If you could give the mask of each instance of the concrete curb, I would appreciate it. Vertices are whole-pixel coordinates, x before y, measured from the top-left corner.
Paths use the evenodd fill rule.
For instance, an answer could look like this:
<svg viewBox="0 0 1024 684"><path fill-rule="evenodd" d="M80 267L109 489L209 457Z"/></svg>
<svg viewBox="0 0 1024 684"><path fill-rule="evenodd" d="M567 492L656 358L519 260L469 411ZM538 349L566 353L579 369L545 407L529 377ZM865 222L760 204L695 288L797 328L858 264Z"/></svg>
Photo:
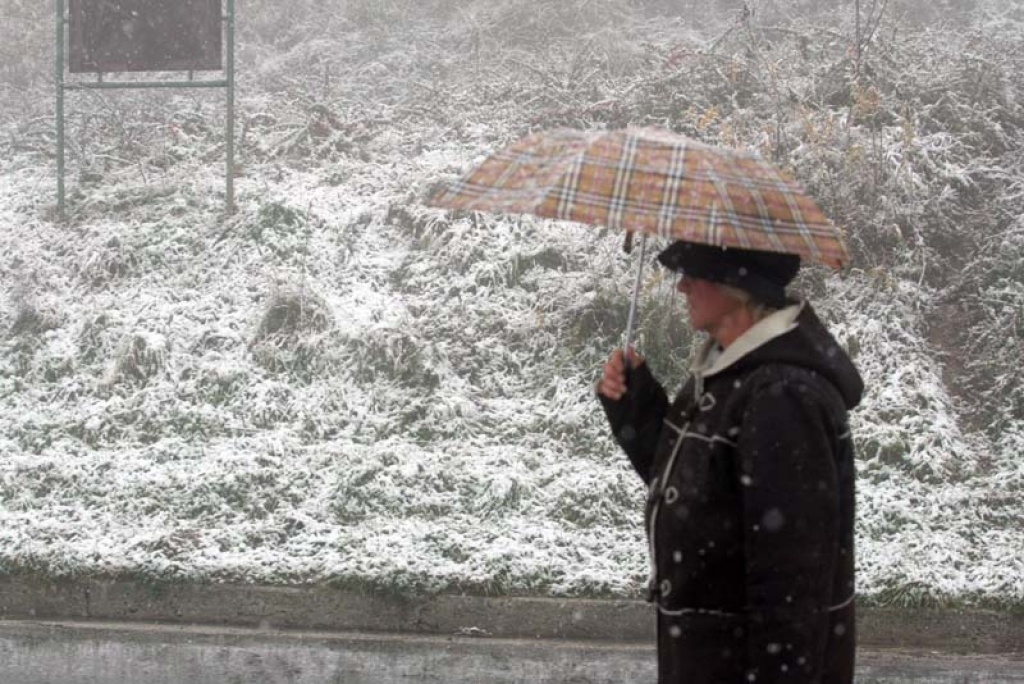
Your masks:
<svg viewBox="0 0 1024 684"><path fill-rule="evenodd" d="M461 635L516 639L545 639L652 643L654 636L654 617L650 605L639 601L535 598L524 597L506 598L447 595L406 598L316 586L280 587L232 584L152 584L122 580L46 580L21 576L0 578L0 620L88 620L215 625L287 630L312 630L433 635ZM1004 654L1024 652L1024 615L978 610L952 611L868 609L858 611L858 643L862 648L920 650L947 653Z"/></svg>

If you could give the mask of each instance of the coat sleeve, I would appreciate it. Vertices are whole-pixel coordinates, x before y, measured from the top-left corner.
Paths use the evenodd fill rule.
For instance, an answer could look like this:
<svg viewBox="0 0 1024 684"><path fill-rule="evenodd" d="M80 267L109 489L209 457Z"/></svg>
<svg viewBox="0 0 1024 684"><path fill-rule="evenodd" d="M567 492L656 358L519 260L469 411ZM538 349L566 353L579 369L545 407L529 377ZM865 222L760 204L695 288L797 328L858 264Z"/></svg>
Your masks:
<svg viewBox="0 0 1024 684"><path fill-rule="evenodd" d="M654 456L668 405L667 395L662 387L652 375L645 362L630 371L627 393L618 401L598 395L616 439L629 458L631 463L645 484L649 485L653 477Z"/></svg>
<svg viewBox="0 0 1024 684"><path fill-rule="evenodd" d="M747 678L760 684L819 682L827 638L828 610L838 546L839 526L839 487L835 460L836 430L822 397L805 382L779 379L755 391L743 415L739 443L741 497L743 510L747 619Z"/></svg>

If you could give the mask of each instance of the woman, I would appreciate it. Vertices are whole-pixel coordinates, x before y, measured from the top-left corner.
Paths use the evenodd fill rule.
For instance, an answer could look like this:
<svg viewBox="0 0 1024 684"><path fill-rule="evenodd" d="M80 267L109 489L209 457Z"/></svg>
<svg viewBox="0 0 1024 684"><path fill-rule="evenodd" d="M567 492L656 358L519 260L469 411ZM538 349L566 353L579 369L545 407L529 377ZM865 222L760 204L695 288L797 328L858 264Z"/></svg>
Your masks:
<svg viewBox="0 0 1024 684"><path fill-rule="evenodd" d="M785 288L799 270L799 256L676 242L657 257L663 266L682 274L678 289L686 298L691 326L709 336L683 389L671 403L642 360L631 353L628 381L621 349L611 354L596 388L616 437L648 489L646 516L651 562L649 596L658 608L659 683L848 683L854 679L854 463L846 412L859 403L864 385L852 363L807 304L786 299Z"/></svg>

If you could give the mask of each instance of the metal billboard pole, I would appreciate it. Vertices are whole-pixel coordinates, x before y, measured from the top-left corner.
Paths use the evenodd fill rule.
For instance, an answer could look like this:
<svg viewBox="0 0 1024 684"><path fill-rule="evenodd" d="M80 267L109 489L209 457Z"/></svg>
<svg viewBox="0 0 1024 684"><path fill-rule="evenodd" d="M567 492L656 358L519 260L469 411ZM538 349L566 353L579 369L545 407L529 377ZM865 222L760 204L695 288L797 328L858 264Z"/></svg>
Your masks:
<svg viewBox="0 0 1024 684"><path fill-rule="evenodd" d="M234 122L235 93L234 52L235 17L235 0L227 0L226 35L226 96L227 101L226 162L226 208L228 215L233 214L235 208L234 195Z"/></svg>
<svg viewBox="0 0 1024 684"><path fill-rule="evenodd" d="M63 222L65 218L65 195L64 176L65 172L64 123L64 43L65 37L64 0L56 0L56 91L56 124L58 179L57 183L58 203L58 221Z"/></svg>

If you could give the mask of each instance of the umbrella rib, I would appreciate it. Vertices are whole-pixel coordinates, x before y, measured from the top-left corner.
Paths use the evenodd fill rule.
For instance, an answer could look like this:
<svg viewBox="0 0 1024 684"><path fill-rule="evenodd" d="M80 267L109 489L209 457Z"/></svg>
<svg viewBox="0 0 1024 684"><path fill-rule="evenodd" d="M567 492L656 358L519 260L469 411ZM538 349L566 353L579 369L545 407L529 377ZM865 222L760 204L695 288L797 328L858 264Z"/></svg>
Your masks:
<svg viewBox="0 0 1024 684"><path fill-rule="evenodd" d="M460 181L453 190L454 193L465 194L470 197L465 208L470 209L486 208L500 211L546 215L536 211L543 202L547 192L538 193L538 186L543 188L546 184L521 184L516 182L521 174L531 178L562 175L558 170L566 165L566 158L571 163L580 156L579 150L585 150L587 137L575 131L558 131L557 154L539 153L533 143L542 136L536 134L525 139L511 147L500 150L490 158L501 162L493 177L478 177L474 174Z"/></svg>
<svg viewBox="0 0 1024 684"><path fill-rule="evenodd" d="M740 181L757 205L759 213L760 223L762 229L769 239L775 249L781 252L787 251L778 235L775 228L775 224L767 207L764 201L764 197L751 176L747 174L740 174ZM749 241L744 241L746 247L751 247ZM773 183L771 187L777 190L777 186Z"/></svg>
<svg viewBox="0 0 1024 684"><path fill-rule="evenodd" d="M576 196L580 176L586 155L586 148L583 148L581 152L576 155L570 165L567 179L564 186L564 191L560 191L559 194L556 212L556 217L562 219L570 219L572 208ZM556 186L556 191L562 190Z"/></svg>
<svg viewBox="0 0 1024 684"><path fill-rule="evenodd" d="M670 161L670 166L667 176L657 230L660 236L669 237L671 233L671 228L675 218L679 199L678 195L681 184L684 179L688 145L673 146Z"/></svg>
<svg viewBox="0 0 1024 684"><path fill-rule="evenodd" d="M708 172L709 177L718 197L727 213L731 221L736 219L736 212L728 193L724 187L721 179L717 172L713 170L705 159L705 167ZM712 244L722 247L719 224L717 217L718 203L713 202L711 207L710 230L710 234L712 238ZM736 234L740 234L739 229Z"/></svg>
<svg viewBox="0 0 1024 684"><path fill-rule="evenodd" d="M495 181L489 185L480 196L481 201L487 201L493 196L500 196L503 189L507 192L507 181L518 173L523 165L523 159L533 160L539 156L532 149L528 148L511 155L509 163ZM537 190L525 187L521 189L522 195L521 197L508 202L509 206L521 211L525 209L522 205L523 197L529 198L528 202L532 207L540 203L535 196Z"/></svg>
<svg viewBox="0 0 1024 684"><path fill-rule="evenodd" d="M625 135L624 147L617 165L611 200L607 217L607 226L621 229L623 216L627 202L625 195L628 190L637 149L637 138L627 131Z"/></svg>
<svg viewBox="0 0 1024 684"><path fill-rule="evenodd" d="M773 166L768 166L778 189L784 198L793 218L793 224L797 233L811 253L812 260L821 260L822 255L806 222L801 209L793 200L793 194L790 187L793 183L788 183Z"/></svg>

